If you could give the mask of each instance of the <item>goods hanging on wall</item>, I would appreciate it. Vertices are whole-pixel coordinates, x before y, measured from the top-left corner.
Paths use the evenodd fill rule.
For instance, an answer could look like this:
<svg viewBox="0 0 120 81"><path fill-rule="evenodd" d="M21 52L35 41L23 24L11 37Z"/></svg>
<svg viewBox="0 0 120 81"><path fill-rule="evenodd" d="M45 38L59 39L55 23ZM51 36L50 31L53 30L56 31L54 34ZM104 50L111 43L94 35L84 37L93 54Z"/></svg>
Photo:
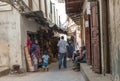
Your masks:
<svg viewBox="0 0 120 81"><path fill-rule="evenodd" d="M31 60L30 54L28 48L28 47L23 48L25 49L25 53L28 66L28 71L34 71L34 67L32 63L32 58Z"/></svg>

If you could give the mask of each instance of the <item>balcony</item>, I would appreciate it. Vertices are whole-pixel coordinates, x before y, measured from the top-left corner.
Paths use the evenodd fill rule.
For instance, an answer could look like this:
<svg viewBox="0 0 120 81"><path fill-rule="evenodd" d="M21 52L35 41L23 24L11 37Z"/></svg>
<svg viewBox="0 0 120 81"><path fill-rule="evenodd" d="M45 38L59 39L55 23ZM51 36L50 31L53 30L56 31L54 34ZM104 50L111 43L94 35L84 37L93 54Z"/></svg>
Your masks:
<svg viewBox="0 0 120 81"><path fill-rule="evenodd" d="M80 15L81 17L80 13L82 12L82 8L84 1L85 0L65 0L66 6L66 12L69 17L78 25L80 25Z"/></svg>

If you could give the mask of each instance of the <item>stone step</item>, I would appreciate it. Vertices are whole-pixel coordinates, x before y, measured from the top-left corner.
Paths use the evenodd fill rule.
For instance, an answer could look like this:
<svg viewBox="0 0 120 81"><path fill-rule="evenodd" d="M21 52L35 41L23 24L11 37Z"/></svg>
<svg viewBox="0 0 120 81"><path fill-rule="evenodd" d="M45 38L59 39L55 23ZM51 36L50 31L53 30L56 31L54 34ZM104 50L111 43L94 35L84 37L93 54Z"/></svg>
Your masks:
<svg viewBox="0 0 120 81"><path fill-rule="evenodd" d="M0 67L0 77L4 76L8 74L9 74L9 68L7 67Z"/></svg>
<svg viewBox="0 0 120 81"><path fill-rule="evenodd" d="M102 75L103 74L98 74L93 72L90 65L88 65L85 63L81 63L80 66L81 71L86 81L112 81L112 78L111 74L106 74L106 76Z"/></svg>

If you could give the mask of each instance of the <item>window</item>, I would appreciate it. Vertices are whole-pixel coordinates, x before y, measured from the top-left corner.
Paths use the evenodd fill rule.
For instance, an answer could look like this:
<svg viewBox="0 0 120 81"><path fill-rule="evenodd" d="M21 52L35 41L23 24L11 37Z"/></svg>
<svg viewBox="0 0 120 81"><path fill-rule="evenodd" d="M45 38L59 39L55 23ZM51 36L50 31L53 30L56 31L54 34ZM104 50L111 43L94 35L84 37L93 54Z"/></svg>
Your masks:
<svg viewBox="0 0 120 81"><path fill-rule="evenodd" d="M30 10L31 9L33 9L32 0L28 0Z"/></svg>

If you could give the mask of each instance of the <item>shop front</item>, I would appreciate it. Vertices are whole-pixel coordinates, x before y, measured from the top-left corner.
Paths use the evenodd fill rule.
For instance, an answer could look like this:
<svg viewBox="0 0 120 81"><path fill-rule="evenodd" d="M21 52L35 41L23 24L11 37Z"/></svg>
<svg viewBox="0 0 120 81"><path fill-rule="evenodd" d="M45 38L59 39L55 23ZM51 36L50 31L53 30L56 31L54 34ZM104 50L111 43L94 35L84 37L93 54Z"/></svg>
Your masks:
<svg viewBox="0 0 120 81"><path fill-rule="evenodd" d="M49 60L49 64L53 62L56 62L57 60L57 55L58 57L57 53L58 53L57 45L59 38L60 37L55 37L54 35L54 31L50 29L44 30L40 28L39 31L38 31L35 33L31 32L27 32L28 36L29 36L27 40L26 39L27 43L27 47L25 47L25 56L26 54L25 58L26 56L27 66L27 71L35 71L34 60L33 58L32 60L31 52L33 47L31 46L32 44L30 43L34 43L35 39L36 40L38 41L39 51L38 49L39 53L39 56L38 65L36 66L40 67L37 69L41 68L42 64L41 66L42 62L42 57L47 50L47 52L50 58Z"/></svg>

